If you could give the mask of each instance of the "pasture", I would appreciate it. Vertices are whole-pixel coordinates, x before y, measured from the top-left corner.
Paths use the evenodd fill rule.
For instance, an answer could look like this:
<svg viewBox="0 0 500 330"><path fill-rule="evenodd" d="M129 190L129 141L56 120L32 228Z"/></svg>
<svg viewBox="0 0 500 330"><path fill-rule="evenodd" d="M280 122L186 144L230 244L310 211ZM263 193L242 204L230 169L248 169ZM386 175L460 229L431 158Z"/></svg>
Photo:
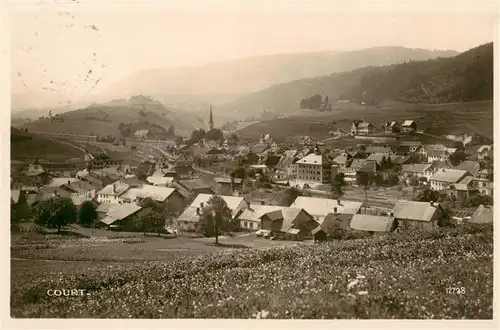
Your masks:
<svg viewBox="0 0 500 330"><path fill-rule="evenodd" d="M343 108L329 112L321 112L310 110L302 110L290 116L255 123L238 130L238 134L244 138L255 138L264 133L269 133L276 139L281 141L290 136L310 136L319 141L331 137L328 132L339 128L348 132L353 120L361 119L372 123L378 131L382 132L382 125L388 121L395 120L401 122L408 119L416 120L418 124L418 129L432 135L439 135L452 134L457 135L465 133L469 134L478 133L492 139L493 135L493 101L483 101L481 102L468 102L452 104L428 105L417 105L413 104L405 105L400 104L381 108L367 107L362 109L356 108Z"/></svg>
<svg viewBox="0 0 500 330"><path fill-rule="evenodd" d="M172 248L171 252L159 258L140 252L142 243L130 244L128 250L119 244L112 248L97 248L93 251L70 252L73 257L82 257L77 261L25 260L11 259L11 316L34 318L215 318L359 319L394 318L417 319L493 319L493 227L489 225L465 225L457 228L438 228L427 231L417 231L311 245L284 246L267 249L239 249L215 248L199 253L185 254ZM49 289L73 289L86 290L83 296L47 296ZM106 258L112 249L126 256L135 248L135 258L124 257L113 262ZM60 253L60 248L47 254ZM458 288L453 293L447 288Z"/></svg>

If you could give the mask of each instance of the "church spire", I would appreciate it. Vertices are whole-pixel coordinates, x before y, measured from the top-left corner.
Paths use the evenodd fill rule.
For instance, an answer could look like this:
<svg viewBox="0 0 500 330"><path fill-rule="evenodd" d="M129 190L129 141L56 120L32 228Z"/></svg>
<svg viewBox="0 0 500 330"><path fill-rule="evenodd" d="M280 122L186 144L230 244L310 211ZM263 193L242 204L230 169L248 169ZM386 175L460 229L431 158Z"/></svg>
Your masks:
<svg viewBox="0 0 500 330"><path fill-rule="evenodd" d="M213 123L212 109L212 105L210 105L210 109L209 122L209 126L210 130L213 130L214 122Z"/></svg>

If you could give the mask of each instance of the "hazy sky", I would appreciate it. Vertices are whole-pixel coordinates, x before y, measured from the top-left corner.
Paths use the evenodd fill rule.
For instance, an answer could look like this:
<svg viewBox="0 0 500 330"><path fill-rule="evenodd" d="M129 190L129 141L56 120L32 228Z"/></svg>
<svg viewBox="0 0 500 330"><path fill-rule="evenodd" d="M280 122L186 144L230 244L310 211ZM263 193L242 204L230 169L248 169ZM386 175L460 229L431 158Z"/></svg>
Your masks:
<svg viewBox="0 0 500 330"><path fill-rule="evenodd" d="M283 7L279 10L239 10L235 7L226 7L223 12L215 7L197 5L197 11L187 10L179 11L172 7L152 8L143 6L140 12L116 8L104 11L94 6L89 11L73 6L39 4L30 6L30 11L17 12L10 15L12 83L13 93L42 92L75 100L89 93L93 93L129 74L149 68L163 68L204 63L265 54L313 51L358 49L379 46L401 46L419 48L464 50L493 40L494 14L454 12L443 13L373 12L336 12L332 10L301 12Z"/></svg>

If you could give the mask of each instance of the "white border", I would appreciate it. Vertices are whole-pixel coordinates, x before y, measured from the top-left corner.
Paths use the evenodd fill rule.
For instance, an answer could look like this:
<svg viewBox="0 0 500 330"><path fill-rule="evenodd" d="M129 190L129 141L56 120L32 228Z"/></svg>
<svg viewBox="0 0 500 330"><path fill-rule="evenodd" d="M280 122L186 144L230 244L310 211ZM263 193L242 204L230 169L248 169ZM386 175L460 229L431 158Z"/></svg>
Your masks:
<svg viewBox="0 0 500 330"><path fill-rule="evenodd" d="M172 9L194 11L205 11L207 2L212 10L234 11L251 10L302 12L306 11L339 12L372 12L376 13L400 12L461 12L491 14L496 15L495 38L495 68L494 141L500 141L500 118L498 111L499 86L498 67L500 26L498 5L493 1L443 1L439 2L421 1L408 1L404 2L388 1L383 2L365 1L340 2L326 1L275 1L270 2L258 1L251 2L219 1L141 1L87 1L81 0L77 3L69 1L46 1L53 8L80 11L143 11ZM71 320L34 319L30 320L11 319L9 302L10 288L10 271L5 271L2 277L4 290L2 290L2 329L105 329L110 328L133 329L193 328L212 329L253 329L257 326L273 328L299 329L312 328L318 329L347 328L373 329L377 328L390 329L399 329L403 327L409 329L435 328L472 329L488 329L500 328L497 308L499 304L497 290L494 295L494 321L419 321L401 320L387 321L379 320L357 321L343 320L337 321L303 320L267 320L258 325L253 322L262 322L258 320L94 320L87 319ZM1 166L2 202L7 202L9 194L10 168L10 81L8 14L7 10L39 10L32 4L38 1L9 1L0 4L0 40L1 44L0 89L1 135L2 147L0 151ZM10 269L10 231L7 212L3 212L3 269ZM495 267L494 280L498 284L499 275L497 274L499 243L496 239L494 263ZM495 205L500 205L500 188L495 185ZM495 147L495 159L500 159L500 149ZM498 225L495 225L495 239L497 237ZM499 174L495 165L495 177Z"/></svg>

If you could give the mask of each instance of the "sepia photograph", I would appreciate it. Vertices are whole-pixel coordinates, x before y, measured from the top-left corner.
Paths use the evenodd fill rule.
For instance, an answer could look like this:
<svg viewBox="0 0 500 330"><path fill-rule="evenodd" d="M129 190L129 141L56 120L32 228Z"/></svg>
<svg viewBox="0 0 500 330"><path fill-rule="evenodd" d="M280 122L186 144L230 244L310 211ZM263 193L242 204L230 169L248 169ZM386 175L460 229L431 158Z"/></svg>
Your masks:
<svg viewBox="0 0 500 330"><path fill-rule="evenodd" d="M10 212L8 308L11 320L28 319L129 319L490 320L494 320L494 229L494 43L499 8L493 3L463 3L454 9L452 4L367 4L268 2L108 2L41 0L7 4L9 108L2 109L4 128L5 195L10 170Z"/></svg>

